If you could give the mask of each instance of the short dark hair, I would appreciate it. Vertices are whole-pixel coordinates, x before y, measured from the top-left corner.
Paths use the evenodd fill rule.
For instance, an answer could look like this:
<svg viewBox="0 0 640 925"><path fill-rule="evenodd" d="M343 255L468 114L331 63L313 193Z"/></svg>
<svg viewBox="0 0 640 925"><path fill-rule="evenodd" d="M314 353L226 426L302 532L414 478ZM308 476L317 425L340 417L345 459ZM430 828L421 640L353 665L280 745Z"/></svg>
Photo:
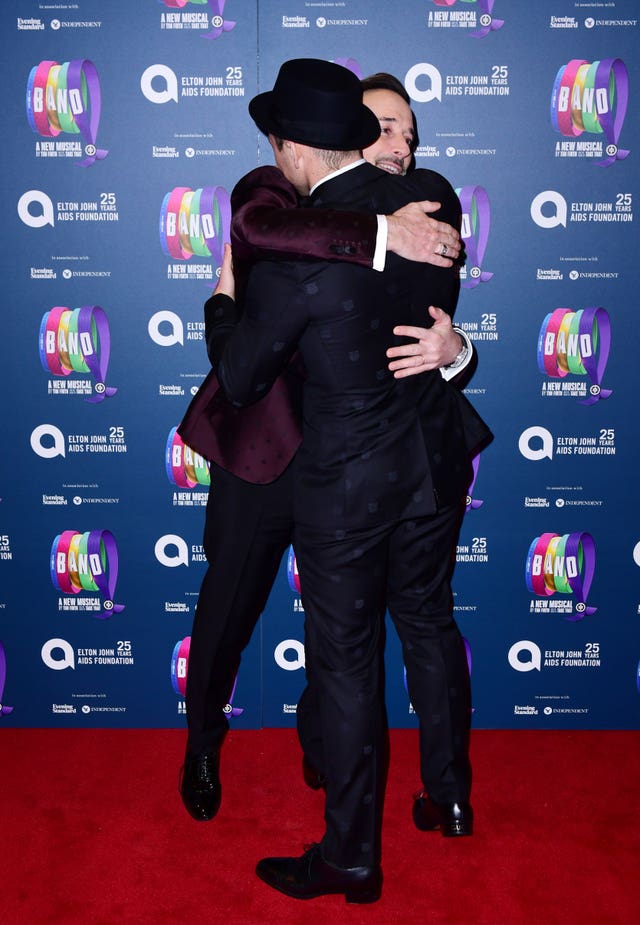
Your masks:
<svg viewBox="0 0 640 925"><path fill-rule="evenodd" d="M379 89L389 90L398 94L410 107L411 101L409 95L400 80L391 74L384 72L379 72L361 80L361 85L363 92Z"/></svg>

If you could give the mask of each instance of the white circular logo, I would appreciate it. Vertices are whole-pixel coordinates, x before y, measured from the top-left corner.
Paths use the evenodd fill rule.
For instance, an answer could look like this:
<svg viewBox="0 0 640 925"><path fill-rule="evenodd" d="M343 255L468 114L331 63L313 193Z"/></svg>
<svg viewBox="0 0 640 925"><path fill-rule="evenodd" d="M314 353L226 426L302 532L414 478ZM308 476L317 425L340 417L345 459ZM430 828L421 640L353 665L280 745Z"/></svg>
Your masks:
<svg viewBox="0 0 640 925"><path fill-rule="evenodd" d="M72 271L69 269L64 269L62 273L63 278L67 280L72 278Z"/></svg>
<svg viewBox="0 0 640 925"><path fill-rule="evenodd" d="M557 498L555 502L555 506L558 508L561 508L565 506L565 500L561 498Z"/></svg>
<svg viewBox="0 0 640 925"><path fill-rule="evenodd" d="M551 715L553 711L552 707L546 706L543 711L545 715Z"/></svg>
<svg viewBox="0 0 640 925"><path fill-rule="evenodd" d="M511 667L515 670L521 672L528 672L534 669L540 671L541 663L541 650L534 642L526 640L521 640L510 647L508 654L508 660ZM530 656L528 660L520 660L520 654L527 654Z"/></svg>
<svg viewBox="0 0 640 925"><path fill-rule="evenodd" d="M327 22L325 18L323 17L318 17L316 20L316 24L318 28L323 28L326 26Z"/></svg>
<svg viewBox="0 0 640 925"><path fill-rule="evenodd" d="M579 279L579 273L577 270L574 270L570 271L569 276L570 280L574 281L578 279Z"/></svg>
<svg viewBox="0 0 640 925"><path fill-rule="evenodd" d="M82 498L79 496L74 496L73 499L73 504L79 507L82 503Z"/></svg>
<svg viewBox="0 0 640 925"><path fill-rule="evenodd" d="M456 148L452 146L448 146L445 151L446 156L449 157L453 157L457 154Z"/></svg>
<svg viewBox="0 0 640 925"><path fill-rule="evenodd" d="M51 22L51 29L55 31L60 30L61 26L60 20L54 18Z"/></svg>
<svg viewBox="0 0 640 925"><path fill-rule="evenodd" d="M585 27L588 29L592 29L595 25L595 19L591 17L589 17L585 19Z"/></svg>
<svg viewBox="0 0 640 925"><path fill-rule="evenodd" d="M195 150L193 147L189 147L185 149L185 156L188 158L193 158L195 155Z"/></svg>
<svg viewBox="0 0 640 925"><path fill-rule="evenodd" d="M85 705L82 706L82 713L85 714L89 714L91 709L91 707L90 706L85 704Z"/></svg>
<svg viewBox="0 0 640 925"><path fill-rule="evenodd" d="M278 644L274 652L274 659L277 665L284 670L290 671L294 671L305 667L305 654L304 645L296 639L287 639ZM292 659L285 656L289 652L295 653L295 658Z"/></svg>

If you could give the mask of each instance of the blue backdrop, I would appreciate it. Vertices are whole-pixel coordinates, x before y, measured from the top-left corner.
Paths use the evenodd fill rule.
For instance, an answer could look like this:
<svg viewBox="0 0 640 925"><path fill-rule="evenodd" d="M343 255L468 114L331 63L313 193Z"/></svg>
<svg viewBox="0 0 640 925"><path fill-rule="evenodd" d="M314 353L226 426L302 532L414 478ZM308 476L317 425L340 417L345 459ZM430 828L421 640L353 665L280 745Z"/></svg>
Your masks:
<svg viewBox="0 0 640 925"><path fill-rule="evenodd" d="M228 194L241 174L272 157L246 112L251 96L271 87L282 60L305 55L340 61L361 76L384 69L402 78L412 99L421 137L416 164L443 172L460 192L468 256L457 319L476 343L481 361L467 392L497 436L476 462L454 578L456 615L469 647L477 728L638 728L640 529L638 525L635 299L639 288L635 211L638 201L638 25L636 1L582 2L575 0L343 0L129 0L21 1L0 6L5 125L2 143L5 217L1 253L6 331L0 343L5 448L0 464L0 695L2 724L18 726L182 726L190 628L204 565L201 542L208 477L206 465L182 446L173 431L207 370L201 307L215 282L221 242L228 233ZM292 725L304 675L303 618L293 562L285 560L265 614L242 663L230 710L239 728ZM414 725L397 640L391 627L386 651L389 719L394 726Z"/></svg>

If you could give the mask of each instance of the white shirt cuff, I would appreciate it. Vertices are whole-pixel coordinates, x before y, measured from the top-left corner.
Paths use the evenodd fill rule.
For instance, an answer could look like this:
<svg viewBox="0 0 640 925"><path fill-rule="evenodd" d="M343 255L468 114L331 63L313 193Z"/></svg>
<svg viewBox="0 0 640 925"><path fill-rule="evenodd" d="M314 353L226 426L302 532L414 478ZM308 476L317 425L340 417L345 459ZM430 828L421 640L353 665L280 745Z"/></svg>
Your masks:
<svg viewBox="0 0 640 925"><path fill-rule="evenodd" d="M386 215L377 214L378 224L378 229L376 239L376 244L373 259L373 269L377 271L383 271L385 267L387 246L388 227Z"/></svg>

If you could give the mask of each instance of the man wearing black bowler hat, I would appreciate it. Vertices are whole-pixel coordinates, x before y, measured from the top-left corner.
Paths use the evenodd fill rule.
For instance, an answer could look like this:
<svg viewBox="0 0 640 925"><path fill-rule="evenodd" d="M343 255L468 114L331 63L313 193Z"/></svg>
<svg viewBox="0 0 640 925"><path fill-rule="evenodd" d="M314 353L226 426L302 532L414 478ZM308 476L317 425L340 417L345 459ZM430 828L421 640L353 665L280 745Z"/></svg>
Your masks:
<svg viewBox="0 0 640 925"><path fill-rule="evenodd" d="M240 320L230 299L216 318L217 375L228 398L240 407L262 398L299 347L306 370L303 435L294 470L295 545L304 603L308 679L320 713L326 792L324 837L301 857L266 858L257 865L257 874L273 887L299 899L340 892L351 902L374 902L381 891L380 840L385 774L385 721L380 669L380 631L386 603L401 639L411 701L420 721L421 767L429 803L451 835L471 831L469 737L470 711L469 679L463 642L452 615L450 573L469 474L469 451L489 435L486 427L458 390L434 371L399 381L387 370L385 354L396 324L423 324L425 302L453 311L459 285L454 272L389 256L384 273L337 263L258 262L250 273ZM278 167L302 195L309 193L312 207L365 208L384 214L416 198L441 201L443 220L459 221L459 203L447 181L428 170L393 179L361 160L359 152L379 135L379 123L362 103L359 82L347 69L323 61L300 59L283 64L272 92L261 94L250 103L250 114L271 142Z"/></svg>

